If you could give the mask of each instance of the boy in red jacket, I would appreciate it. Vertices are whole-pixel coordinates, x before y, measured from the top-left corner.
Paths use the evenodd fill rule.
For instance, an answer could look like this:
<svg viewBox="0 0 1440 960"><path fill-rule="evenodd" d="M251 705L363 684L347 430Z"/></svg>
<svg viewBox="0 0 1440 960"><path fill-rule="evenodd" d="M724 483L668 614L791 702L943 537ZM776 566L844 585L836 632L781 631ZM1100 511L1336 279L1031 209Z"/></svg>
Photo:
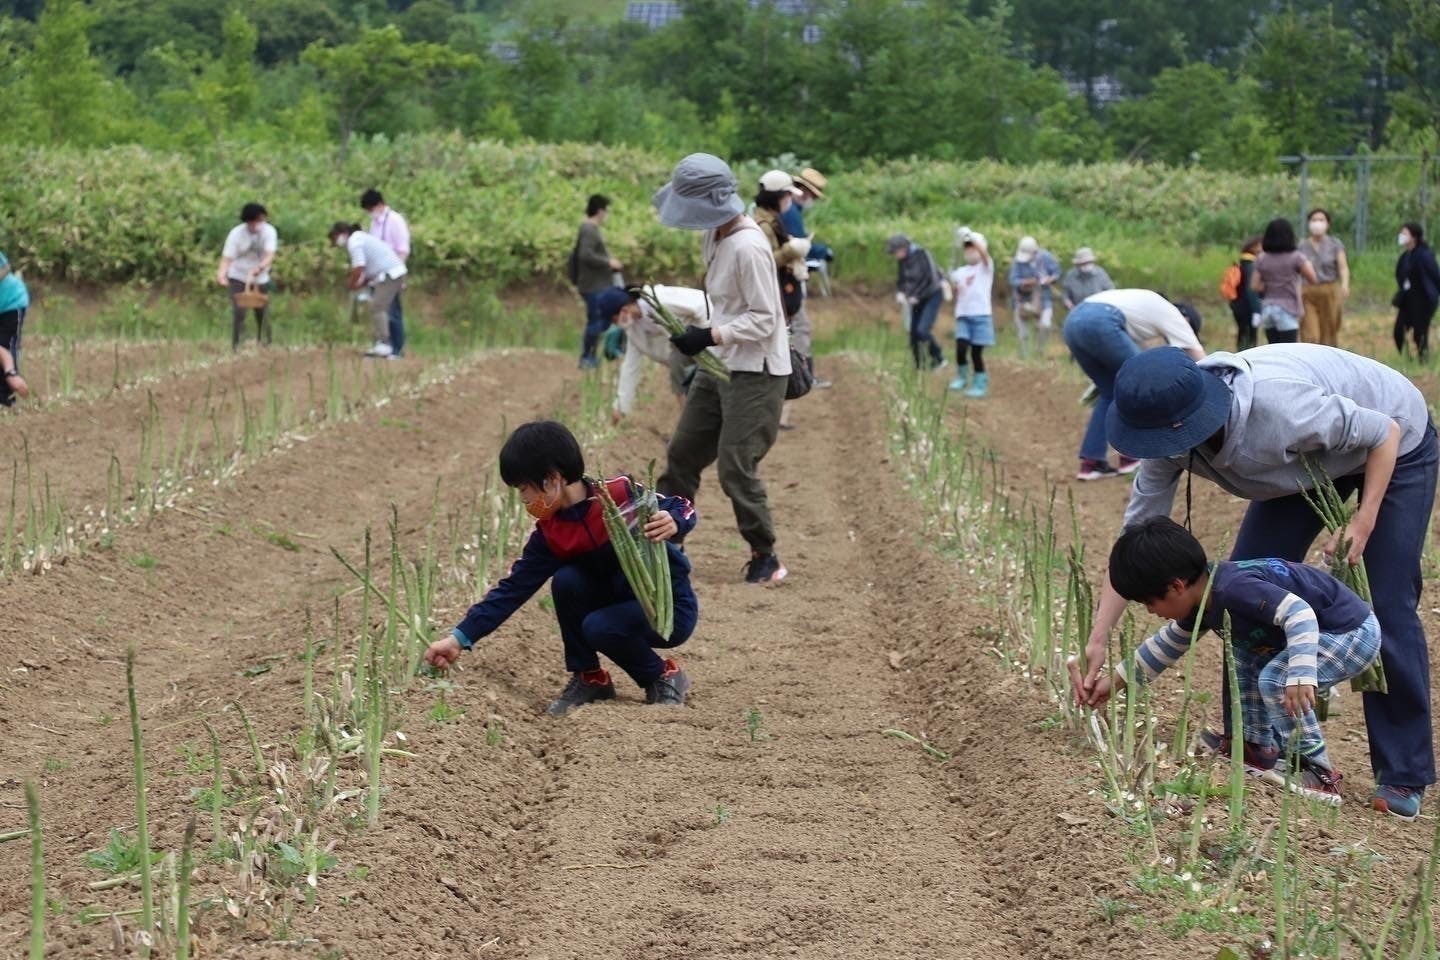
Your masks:
<svg viewBox="0 0 1440 960"><path fill-rule="evenodd" d="M691 565L681 549L667 543L674 597L674 631L666 638L653 631L619 564L603 520L597 484L604 482L622 514L644 494L641 486L625 477L601 481L584 477L584 457L575 436L560 423L545 421L523 424L508 438L499 455L501 479L517 490L537 525L511 572L471 608L451 635L430 645L424 659L437 669L450 666L479 640L496 630L549 580L571 679L546 712L557 717L585 704L615 698L615 689L599 658L603 654L645 690L647 703L678 706L683 704L691 683L677 662L654 652L682 645L692 634L698 619L698 604L689 579ZM653 542L669 541L690 533L697 520L692 504L682 497L659 497L659 508L642 531Z"/></svg>

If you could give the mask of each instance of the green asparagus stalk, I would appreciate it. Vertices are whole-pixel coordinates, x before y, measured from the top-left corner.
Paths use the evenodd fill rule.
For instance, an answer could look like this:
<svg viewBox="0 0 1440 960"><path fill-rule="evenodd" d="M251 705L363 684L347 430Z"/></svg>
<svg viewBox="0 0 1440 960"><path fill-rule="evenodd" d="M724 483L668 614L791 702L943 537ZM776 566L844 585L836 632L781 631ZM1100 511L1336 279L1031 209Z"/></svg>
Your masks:
<svg viewBox="0 0 1440 960"><path fill-rule="evenodd" d="M1364 559L1353 565L1347 560L1352 541L1344 534L1355 512L1340 495L1333 481L1316 461L1308 455L1301 455L1301 463L1309 478L1311 490L1301 489L1301 494L1320 519L1328 532L1341 534L1330 562L1331 574L1352 589L1368 604L1374 605ZM1382 663L1378 657L1375 662L1350 681L1353 691L1388 693L1388 687Z"/></svg>
<svg viewBox="0 0 1440 960"><path fill-rule="evenodd" d="M24 790L30 827L32 879L31 890L31 934L29 954L30 960L43 960L45 952L45 927L46 907L42 833L40 817L38 792L33 782L25 781Z"/></svg>
<svg viewBox="0 0 1440 960"><path fill-rule="evenodd" d="M661 325L672 336L684 333L685 327L659 299L652 284L639 288L641 298L656 311ZM694 357L698 365L716 379L726 382L730 379L729 371L718 357L707 348Z"/></svg>
<svg viewBox="0 0 1440 960"><path fill-rule="evenodd" d="M127 650L126 663L126 675L129 711L131 724L134 783L136 792L135 799L137 826L137 841L141 853L139 865L141 884L141 913L140 930L149 935L153 929L153 898L147 806L144 752L134 678L135 651L132 647Z"/></svg>
<svg viewBox="0 0 1440 960"><path fill-rule="evenodd" d="M643 533L644 526L655 510L655 497L653 489L645 491L638 504L634 530L616 503L602 479L596 483L605 524L621 568L652 628L663 637L669 637L674 631L673 597L666 543L650 541Z"/></svg>

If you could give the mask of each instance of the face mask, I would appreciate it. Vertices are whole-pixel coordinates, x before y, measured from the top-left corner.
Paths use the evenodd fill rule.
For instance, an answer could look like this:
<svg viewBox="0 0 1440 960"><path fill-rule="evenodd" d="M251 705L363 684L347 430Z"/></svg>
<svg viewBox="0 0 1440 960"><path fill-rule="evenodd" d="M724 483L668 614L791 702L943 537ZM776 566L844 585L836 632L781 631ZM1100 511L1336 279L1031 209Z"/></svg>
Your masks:
<svg viewBox="0 0 1440 960"><path fill-rule="evenodd" d="M1093 265L1087 264L1086 265L1082 265L1077 268L1080 275L1087 276L1093 273Z"/></svg>
<svg viewBox="0 0 1440 960"><path fill-rule="evenodd" d="M344 236L335 237L334 245L341 248L346 248L348 238Z"/></svg>
<svg viewBox="0 0 1440 960"><path fill-rule="evenodd" d="M1323 236L1328 230L1328 221L1319 218L1309 221L1309 231L1311 235L1316 237Z"/></svg>
<svg viewBox="0 0 1440 960"><path fill-rule="evenodd" d="M545 491L542 487L541 496L525 504L526 512L538 521L544 521L553 516L560 508L561 497L558 491L553 500L547 500Z"/></svg>
<svg viewBox="0 0 1440 960"><path fill-rule="evenodd" d="M966 250L963 255L966 263L970 265L975 265L981 262L981 258L979 252L974 250Z"/></svg>
<svg viewBox="0 0 1440 960"><path fill-rule="evenodd" d="M1397 238L1397 244L1402 247L1408 246L1409 242L1409 234L1401 232Z"/></svg>

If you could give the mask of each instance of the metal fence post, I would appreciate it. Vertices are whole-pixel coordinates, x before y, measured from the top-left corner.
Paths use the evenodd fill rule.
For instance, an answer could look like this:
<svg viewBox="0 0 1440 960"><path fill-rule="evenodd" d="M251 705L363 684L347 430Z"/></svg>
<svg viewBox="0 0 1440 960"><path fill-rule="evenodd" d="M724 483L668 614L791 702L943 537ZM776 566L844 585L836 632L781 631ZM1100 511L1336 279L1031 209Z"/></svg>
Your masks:
<svg viewBox="0 0 1440 960"><path fill-rule="evenodd" d="M1297 224L1303 224L1305 220L1305 215L1308 208L1309 186L1309 158L1302 154L1300 158L1300 172L1299 212L1297 218Z"/></svg>
<svg viewBox="0 0 1440 960"><path fill-rule="evenodd" d="M1368 204L1370 189L1371 162L1369 156L1361 156L1358 160L1356 183L1355 248L1357 253L1363 253L1367 247L1368 229Z"/></svg>

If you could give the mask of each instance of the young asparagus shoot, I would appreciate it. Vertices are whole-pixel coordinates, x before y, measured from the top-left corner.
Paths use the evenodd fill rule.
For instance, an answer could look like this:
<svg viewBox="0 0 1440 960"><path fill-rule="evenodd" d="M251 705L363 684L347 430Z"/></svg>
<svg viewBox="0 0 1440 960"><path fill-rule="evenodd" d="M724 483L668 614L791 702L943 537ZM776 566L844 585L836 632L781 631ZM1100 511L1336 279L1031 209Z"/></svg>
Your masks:
<svg viewBox="0 0 1440 960"><path fill-rule="evenodd" d="M153 895L151 866L146 794L146 781L143 742L134 678L135 650L131 647L127 650L126 663L126 678L129 710L131 725L135 796L137 842L142 853L139 864L141 891L140 933L148 937L153 929Z"/></svg>
<svg viewBox="0 0 1440 960"><path fill-rule="evenodd" d="M26 781L24 788L29 825L29 832L31 843L31 935L29 953L29 960L43 960L45 952L45 921L46 911L43 842L38 792L33 782Z"/></svg>

